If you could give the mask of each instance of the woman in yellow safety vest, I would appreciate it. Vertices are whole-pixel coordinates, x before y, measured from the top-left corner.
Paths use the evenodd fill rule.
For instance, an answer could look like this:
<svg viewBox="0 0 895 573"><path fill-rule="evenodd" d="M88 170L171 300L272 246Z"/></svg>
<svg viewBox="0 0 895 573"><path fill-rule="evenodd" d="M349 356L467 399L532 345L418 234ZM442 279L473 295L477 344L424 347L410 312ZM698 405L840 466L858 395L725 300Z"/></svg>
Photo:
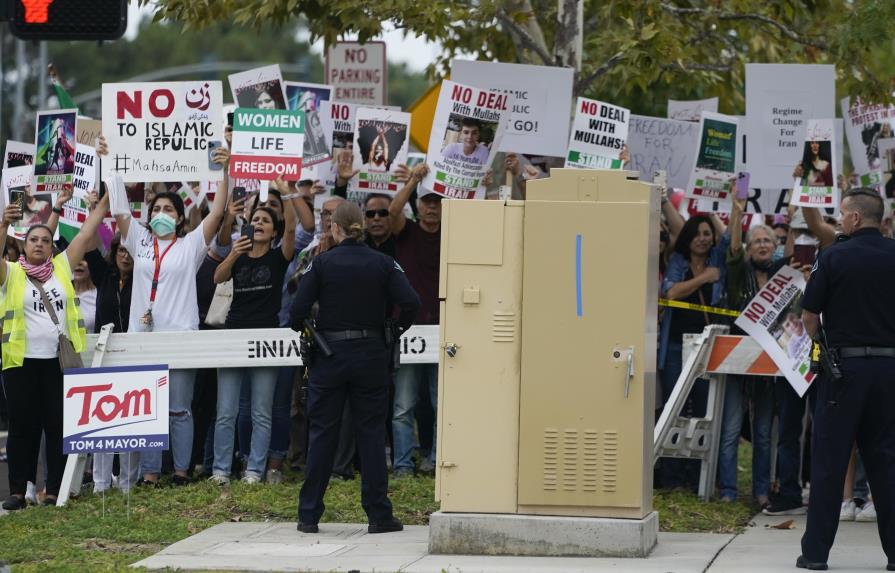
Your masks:
<svg viewBox="0 0 895 573"><path fill-rule="evenodd" d="M62 452L63 414L63 377L58 356L60 333L69 338L78 353L85 349L86 333L72 281L72 268L79 264L107 209L108 200L104 198L85 221L80 232L63 252L53 257L53 232L45 224L31 226L26 233L23 253L15 263L0 259L0 293L3 297L2 308L2 356L3 384L9 407L8 470L10 496L1 504L4 510L24 509L27 482L36 475L42 432L46 439L47 476L45 505L54 505L60 488L65 462ZM5 244L9 227L23 218L20 208L12 204L5 209L0 226L0 244ZM56 320L48 310L43 300L48 300Z"/></svg>

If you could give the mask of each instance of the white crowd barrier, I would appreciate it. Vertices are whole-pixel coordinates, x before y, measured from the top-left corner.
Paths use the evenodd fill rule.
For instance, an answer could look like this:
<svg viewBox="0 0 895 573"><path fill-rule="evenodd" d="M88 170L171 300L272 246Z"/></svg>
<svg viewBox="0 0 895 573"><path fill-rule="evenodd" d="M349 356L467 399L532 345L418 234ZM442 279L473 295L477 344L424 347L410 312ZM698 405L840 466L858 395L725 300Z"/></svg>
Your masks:
<svg viewBox="0 0 895 573"><path fill-rule="evenodd" d="M290 366L302 364L299 352L299 334L287 328L270 329L214 330L179 332L112 333L105 344L101 366L129 366L151 364L167 364L170 369L269 366ZM402 337L400 347L402 364L437 363L439 352L439 325L412 326ZM85 364L92 364L101 335L88 335L87 350L81 355Z"/></svg>

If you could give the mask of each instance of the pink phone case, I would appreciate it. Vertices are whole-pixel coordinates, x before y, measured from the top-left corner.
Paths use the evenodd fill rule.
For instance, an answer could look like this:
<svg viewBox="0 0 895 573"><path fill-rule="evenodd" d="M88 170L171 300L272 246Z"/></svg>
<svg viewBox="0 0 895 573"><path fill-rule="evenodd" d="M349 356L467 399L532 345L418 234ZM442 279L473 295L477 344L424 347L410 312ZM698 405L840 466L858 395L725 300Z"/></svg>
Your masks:
<svg viewBox="0 0 895 573"><path fill-rule="evenodd" d="M736 199L741 200L748 199L749 187L750 174L747 172L740 172L737 177L736 186Z"/></svg>

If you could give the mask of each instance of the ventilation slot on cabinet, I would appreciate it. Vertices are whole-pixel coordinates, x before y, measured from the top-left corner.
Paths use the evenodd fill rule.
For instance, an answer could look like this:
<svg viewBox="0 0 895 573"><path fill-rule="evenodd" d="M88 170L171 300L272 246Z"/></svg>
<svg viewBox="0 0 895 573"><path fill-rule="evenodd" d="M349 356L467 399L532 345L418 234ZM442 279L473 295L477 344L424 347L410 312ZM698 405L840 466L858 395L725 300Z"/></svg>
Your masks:
<svg viewBox="0 0 895 573"><path fill-rule="evenodd" d="M577 491L578 487L578 430L566 430L563 432L562 457L562 490L570 492Z"/></svg>
<svg viewBox="0 0 895 573"><path fill-rule="evenodd" d="M599 478L598 473L598 459L599 455L598 442L599 432L595 430L585 430L583 438L582 467L582 491L589 493L594 493L597 491Z"/></svg>
<svg viewBox="0 0 895 573"><path fill-rule="evenodd" d="M515 340L516 328L516 313L512 312L502 312L498 311L493 313L492 322L492 340L495 342L512 342Z"/></svg>
<svg viewBox="0 0 895 573"><path fill-rule="evenodd" d="M544 430L543 455L543 487L545 491L555 492L557 488L558 458L559 448L559 430L548 428Z"/></svg>
<svg viewBox="0 0 895 573"><path fill-rule="evenodd" d="M608 493L615 493L617 489L618 455L618 435L616 431L605 431L603 439L603 492Z"/></svg>

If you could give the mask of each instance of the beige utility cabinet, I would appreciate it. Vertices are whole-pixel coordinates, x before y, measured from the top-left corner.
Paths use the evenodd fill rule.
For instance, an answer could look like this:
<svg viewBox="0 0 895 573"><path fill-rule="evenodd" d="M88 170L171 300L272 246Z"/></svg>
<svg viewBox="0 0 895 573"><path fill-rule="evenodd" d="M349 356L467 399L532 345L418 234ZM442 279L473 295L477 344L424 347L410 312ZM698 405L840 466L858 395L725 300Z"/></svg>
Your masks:
<svg viewBox="0 0 895 573"><path fill-rule="evenodd" d="M528 182L527 201L445 201L444 206L440 284L441 312L436 495L444 512L487 513L626 518L643 518L652 511L652 447L657 326L659 190L620 171L554 169L549 179Z"/></svg>

